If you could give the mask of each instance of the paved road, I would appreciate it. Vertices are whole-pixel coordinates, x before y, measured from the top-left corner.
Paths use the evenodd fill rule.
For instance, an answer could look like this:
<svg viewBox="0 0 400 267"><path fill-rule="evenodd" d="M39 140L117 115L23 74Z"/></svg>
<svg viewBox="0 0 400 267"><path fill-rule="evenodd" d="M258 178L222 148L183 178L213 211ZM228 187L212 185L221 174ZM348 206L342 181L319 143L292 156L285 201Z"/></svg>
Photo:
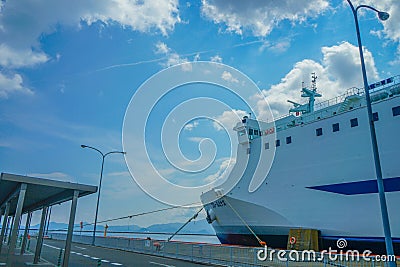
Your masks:
<svg viewBox="0 0 400 267"><path fill-rule="evenodd" d="M99 258L102 262L101 266L135 266L139 267L143 266L156 267L183 267L206 266L208 265L197 264L190 262L154 256L130 252L114 249L103 248L80 244L72 243L69 266L73 267L80 266L97 266ZM64 241L45 239L42 249L42 258L52 264L56 265L59 256L60 248L64 248ZM31 249L34 249L35 242L32 242Z"/></svg>

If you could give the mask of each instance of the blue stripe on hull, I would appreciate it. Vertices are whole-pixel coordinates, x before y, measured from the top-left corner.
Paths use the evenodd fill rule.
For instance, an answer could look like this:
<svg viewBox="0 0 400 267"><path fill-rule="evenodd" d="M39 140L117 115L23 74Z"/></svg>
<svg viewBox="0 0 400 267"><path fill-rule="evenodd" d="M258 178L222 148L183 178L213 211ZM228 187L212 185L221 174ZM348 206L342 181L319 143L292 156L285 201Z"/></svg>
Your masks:
<svg viewBox="0 0 400 267"><path fill-rule="evenodd" d="M365 194L378 193L377 180L366 180L364 181L352 182L335 184L316 186L308 187L306 188L322 191L346 195L352 195ZM400 191L400 177L393 178L387 178L383 180L384 184L385 192L396 192Z"/></svg>

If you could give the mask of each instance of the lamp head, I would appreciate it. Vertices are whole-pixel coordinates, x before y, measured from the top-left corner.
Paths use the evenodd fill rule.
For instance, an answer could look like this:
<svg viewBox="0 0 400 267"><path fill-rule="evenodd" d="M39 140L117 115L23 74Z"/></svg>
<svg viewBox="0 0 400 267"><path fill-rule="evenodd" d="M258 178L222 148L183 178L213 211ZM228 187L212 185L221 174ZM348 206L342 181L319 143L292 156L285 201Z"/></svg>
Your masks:
<svg viewBox="0 0 400 267"><path fill-rule="evenodd" d="M384 21L388 19L390 15L388 14L390 13L380 11L379 13L378 11L378 16L380 20Z"/></svg>
<svg viewBox="0 0 400 267"><path fill-rule="evenodd" d="M82 148L86 148L87 146L82 144L81 147Z"/></svg>

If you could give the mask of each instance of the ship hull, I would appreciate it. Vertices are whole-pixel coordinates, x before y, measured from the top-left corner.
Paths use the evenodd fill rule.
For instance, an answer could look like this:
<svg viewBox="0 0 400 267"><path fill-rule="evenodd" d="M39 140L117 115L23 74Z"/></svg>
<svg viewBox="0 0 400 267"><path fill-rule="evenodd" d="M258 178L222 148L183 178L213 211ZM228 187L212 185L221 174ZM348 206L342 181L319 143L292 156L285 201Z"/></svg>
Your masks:
<svg viewBox="0 0 400 267"><path fill-rule="evenodd" d="M264 241L268 247L278 249L286 249L288 241L290 229L304 228L307 229L315 229L319 231L319 235L318 242L320 251L325 250L340 250L337 246L337 240L345 238L348 244L342 250L357 250L361 253L368 250L377 255L386 255L386 248L383 236L374 235L372 227L370 232L365 232L356 225L343 229L338 229L333 225L321 220L321 224L298 224L289 222L285 217L270 209L230 197L225 196L217 201L219 205L213 205L214 202L205 205L206 209L215 213L217 218L211 223L221 244L252 246L260 246L259 240ZM400 237L393 237L393 243L395 255L400 255ZM348 217L348 222L350 225L352 218ZM381 225L377 224L375 228L380 229ZM377 213L374 217L379 217L378 210ZM207 193L203 195L203 199Z"/></svg>
<svg viewBox="0 0 400 267"><path fill-rule="evenodd" d="M336 242L340 238L345 238L347 242L346 250L357 250L361 253L367 250L372 251L373 254L378 255L386 255L386 249L384 239L383 237L367 237L363 238L357 237L358 238L343 236L336 237L319 237L319 247L320 251L324 250L329 251L329 249L334 250L338 250ZM222 230L216 235L222 244L228 244L250 246L260 246L256 238L251 234L238 234L225 232ZM277 235L262 234L262 230L256 235L262 240L267 240L267 246L272 248L283 249L287 249L288 236L287 234ZM395 255L400 255L400 239L394 237L393 244Z"/></svg>
<svg viewBox="0 0 400 267"><path fill-rule="evenodd" d="M214 189L202 194L201 198L207 213L213 212L212 224L221 243L255 246L259 245L255 235L272 248L286 248L290 229L302 228L319 230L320 236L320 249L337 249L336 241L344 237L348 242L347 249L370 250L378 254L385 254L385 247L380 204L373 160L367 113L365 105L337 114L333 112L320 119L319 114L316 120L277 132L275 138L281 141L281 145L276 148L275 157L271 166L260 186L255 190L250 190L249 185L258 165L266 161L260 151L275 144L264 135L247 143L239 143L237 153L236 165L227 179L241 177L235 187L225 192L218 203L214 202L216 193ZM400 167L397 159L400 148L399 136L400 128L400 116L395 115L394 109L400 109L400 96L395 96L373 104L373 112L377 112L380 120L375 122L384 182L386 199L395 251L396 255L400 255L400 213L397 207L400 202ZM333 131L333 124L340 125L340 130ZM357 126L352 124L357 118ZM285 142L290 136L290 144ZM322 129L318 135L316 129Z"/></svg>

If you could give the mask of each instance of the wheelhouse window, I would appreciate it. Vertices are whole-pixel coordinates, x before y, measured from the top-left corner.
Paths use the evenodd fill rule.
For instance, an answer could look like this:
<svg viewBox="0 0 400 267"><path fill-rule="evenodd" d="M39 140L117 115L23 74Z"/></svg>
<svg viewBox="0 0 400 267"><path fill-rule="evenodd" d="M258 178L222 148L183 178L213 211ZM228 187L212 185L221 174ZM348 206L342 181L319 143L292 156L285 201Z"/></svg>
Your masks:
<svg viewBox="0 0 400 267"><path fill-rule="evenodd" d="M322 128L317 128L316 131L316 136L322 136L323 132L322 133Z"/></svg>
<svg viewBox="0 0 400 267"><path fill-rule="evenodd" d="M292 143L292 139L291 136L287 136L289 137L286 137L286 144L288 144Z"/></svg>
<svg viewBox="0 0 400 267"><path fill-rule="evenodd" d="M378 112L374 112L372 115L373 119L373 121L378 121L379 119L379 117Z"/></svg>
<svg viewBox="0 0 400 267"><path fill-rule="evenodd" d="M393 116L399 116L400 114L400 106L396 106L398 107L393 107L392 110Z"/></svg>
<svg viewBox="0 0 400 267"><path fill-rule="evenodd" d="M279 147L280 145L280 140L276 140L276 147Z"/></svg>
<svg viewBox="0 0 400 267"><path fill-rule="evenodd" d="M354 118L350 120L351 127L355 127L358 126L358 118Z"/></svg>
<svg viewBox="0 0 400 267"><path fill-rule="evenodd" d="M340 129L339 123L335 123L333 124L332 125L332 131L334 132L338 132Z"/></svg>
<svg viewBox="0 0 400 267"><path fill-rule="evenodd" d="M262 136L262 134L261 130L250 128L248 130L249 139L253 139L259 136Z"/></svg>

